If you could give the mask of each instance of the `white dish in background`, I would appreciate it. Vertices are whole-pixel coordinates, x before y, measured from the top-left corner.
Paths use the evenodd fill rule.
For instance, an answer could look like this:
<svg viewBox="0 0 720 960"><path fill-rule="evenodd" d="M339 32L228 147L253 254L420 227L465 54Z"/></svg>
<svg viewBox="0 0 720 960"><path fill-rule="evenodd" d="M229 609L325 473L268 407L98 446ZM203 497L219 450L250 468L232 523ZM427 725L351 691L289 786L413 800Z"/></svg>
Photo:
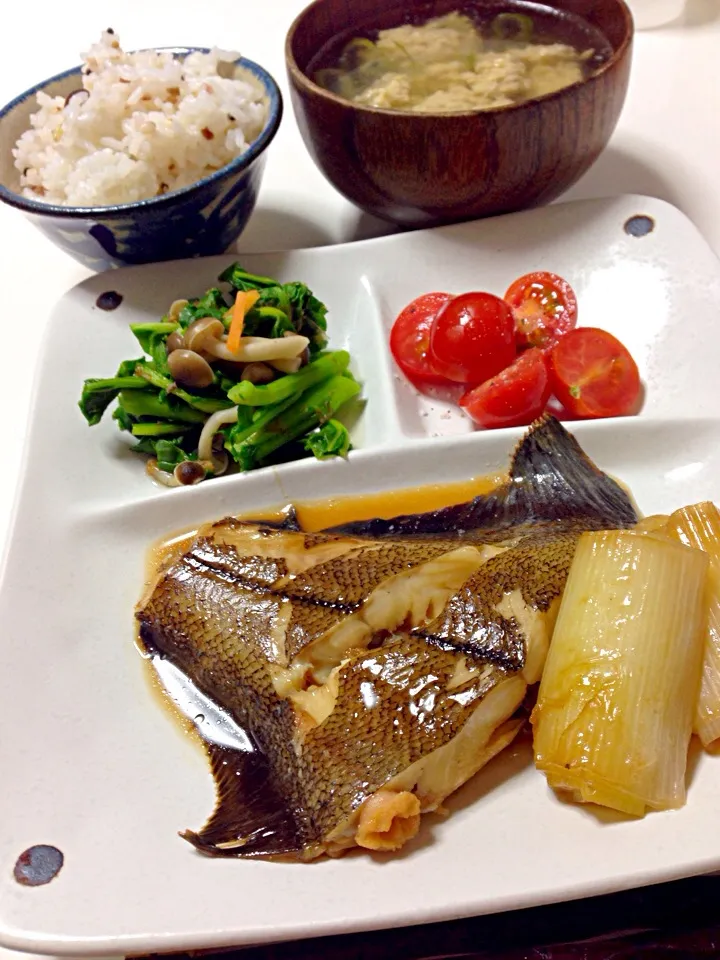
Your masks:
<svg viewBox="0 0 720 960"><path fill-rule="evenodd" d="M638 30L653 29L671 23L678 19L683 12L685 5L685 0L627 0L632 13L635 24Z"/></svg>
<svg viewBox="0 0 720 960"><path fill-rule="evenodd" d="M698 757L684 810L618 823L555 800L522 745L503 753L450 801L450 819L428 818L419 837L403 855L388 859L356 856L304 866L203 858L176 835L186 827L198 828L212 808L214 792L206 758L151 693L145 666L133 647L132 609L142 587L145 548L157 537L199 522L283 502L461 479L504 467L520 430L473 433L462 416L417 394L392 367L386 336L395 314L410 298L433 289L504 291L510 280L533 269L549 269L567 277L578 293L581 323L602 326L621 337L637 358L648 393L638 418L570 425L598 466L626 481L647 514L720 494L720 447L716 350L720 265L696 230L679 211L655 199L628 197L555 206L490 221L408 234L342 247L242 258L249 270L307 281L328 305L332 344L350 348L369 401L350 462L302 462L171 491L153 486L111 422L87 429L76 406L83 377L109 375L134 349L127 322L158 317L174 298L203 292L231 257L121 270L93 278L66 294L52 317L40 370L20 493L0 591L0 771L0 944L12 949L69 955L156 952L236 945L445 919L579 897L719 868L716 824L720 758ZM23 849L38 843L55 844L66 856L61 873L46 887L20 887L13 879L13 864ZM124 294L123 306L109 315L93 307L97 295L110 287ZM653 231L634 238L622 226L638 213L652 219Z"/></svg>

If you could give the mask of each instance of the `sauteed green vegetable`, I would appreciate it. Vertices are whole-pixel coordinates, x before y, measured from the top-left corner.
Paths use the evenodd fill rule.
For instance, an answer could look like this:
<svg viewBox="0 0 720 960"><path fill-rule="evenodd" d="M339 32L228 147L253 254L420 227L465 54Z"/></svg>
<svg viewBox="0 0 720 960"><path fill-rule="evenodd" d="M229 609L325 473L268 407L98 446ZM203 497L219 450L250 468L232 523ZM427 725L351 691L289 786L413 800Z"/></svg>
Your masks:
<svg viewBox="0 0 720 960"><path fill-rule="evenodd" d="M224 472L233 461L244 471L262 466L280 457L313 455L320 459L346 455L352 446L346 426L334 416L360 394L361 387L349 370L350 356L345 350L327 351L326 306L301 282L280 283L274 279L250 274L235 263L218 277L230 290L213 287L198 299L175 301L160 322L130 325L144 355L121 363L113 378L85 380L79 406L89 425L98 424L111 403L118 401L112 415L121 429L137 439L132 450L149 456L148 473L170 486L191 484Z"/></svg>

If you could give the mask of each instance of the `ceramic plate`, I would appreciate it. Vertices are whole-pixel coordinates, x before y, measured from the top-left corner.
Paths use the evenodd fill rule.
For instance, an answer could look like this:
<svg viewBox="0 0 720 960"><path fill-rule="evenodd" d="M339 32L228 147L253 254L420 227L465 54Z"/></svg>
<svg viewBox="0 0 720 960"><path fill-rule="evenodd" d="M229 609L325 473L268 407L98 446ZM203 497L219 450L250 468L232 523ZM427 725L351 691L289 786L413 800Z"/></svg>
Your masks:
<svg viewBox="0 0 720 960"><path fill-rule="evenodd" d="M396 858L352 857L305 866L204 858L178 837L177 830L199 827L213 806L214 791L205 757L152 692L145 667L134 648L132 610L143 584L145 548L163 534L223 515L285 502L461 479L505 467L519 431L473 432L456 410L416 393L393 369L386 343L393 316L409 299L431 289L503 291L511 280L530 269L550 269L566 277L577 290L582 324L602 326L622 337L638 360L648 393L638 418L573 425L577 437L601 467L629 483L643 512L656 512L720 494L717 341L720 265L694 227L677 210L653 199L627 197L557 206L485 222L395 236L334 248L244 258L249 270L308 282L329 305L333 345L349 347L369 400L349 463L306 461L173 491L153 486L111 422L89 430L75 406L83 377L107 375L133 350L128 322L157 318L175 298L202 292L229 261L229 257L129 269L94 277L62 298L50 323L37 385L21 488L0 593L0 771L0 945L29 951L79 954L156 952L267 941L439 920L585 896L720 867L717 806L720 789L720 758L695 757L686 808L620 823L557 801L532 767L526 747L509 749L454 797L448 820L429 817L416 841ZM65 854L61 872L45 887L20 886L12 876L17 855L34 844L52 844ZM95 309L95 299L110 286L125 298L114 314Z"/></svg>

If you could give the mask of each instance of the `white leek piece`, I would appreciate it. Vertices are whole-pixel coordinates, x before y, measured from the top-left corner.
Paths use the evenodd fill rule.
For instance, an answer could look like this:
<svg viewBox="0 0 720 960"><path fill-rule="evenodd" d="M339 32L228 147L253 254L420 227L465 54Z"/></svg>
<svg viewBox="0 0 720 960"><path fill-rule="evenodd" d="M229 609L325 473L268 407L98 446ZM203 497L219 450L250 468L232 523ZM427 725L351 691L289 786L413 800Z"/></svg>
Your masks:
<svg viewBox="0 0 720 960"><path fill-rule="evenodd" d="M553 788L570 792L577 801L598 803L633 815L643 815L648 807L658 809L681 807L685 801L685 778L688 748L700 682L705 630L705 595L708 561L704 553L667 539L621 531L582 534L571 567L533 715L535 760Z"/></svg>
<svg viewBox="0 0 720 960"><path fill-rule="evenodd" d="M701 686L694 723L694 729L706 747L720 737L720 511L712 502L704 502L681 509L672 514L667 524L667 531L682 542L707 553L710 563L708 581L708 615Z"/></svg>
<svg viewBox="0 0 720 960"><path fill-rule="evenodd" d="M633 532L649 535L670 536L667 532L667 523L669 519L669 515L650 515L642 519L632 528Z"/></svg>

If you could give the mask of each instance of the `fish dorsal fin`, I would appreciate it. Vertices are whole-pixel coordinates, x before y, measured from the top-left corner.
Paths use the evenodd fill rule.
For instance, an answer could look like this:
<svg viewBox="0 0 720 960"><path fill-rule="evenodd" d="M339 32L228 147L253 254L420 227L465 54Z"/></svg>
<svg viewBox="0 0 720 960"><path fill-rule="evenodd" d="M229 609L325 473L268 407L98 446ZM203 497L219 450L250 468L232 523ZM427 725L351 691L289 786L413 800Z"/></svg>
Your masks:
<svg viewBox="0 0 720 960"><path fill-rule="evenodd" d="M250 525L257 525L268 529L292 532L302 532L302 528L300 524L295 506L293 504L289 504L283 508L275 519L259 518L261 519L245 518L238 520L232 517L225 518L212 526L218 526L225 523L232 522L238 523L245 526Z"/></svg>
<svg viewBox="0 0 720 960"><path fill-rule="evenodd" d="M596 466L583 450L574 436L553 416L546 415L533 425L517 446L511 462L509 486L506 499L505 509L518 523L552 521L579 521L602 527L627 527L637 522L637 514L630 498L620 485Z"/></svg>
<svg viewBox="0 0 720 960"><path fill-rule="evenodd" d="M621 486L594 465L571 434L553 417L548 415L535 422L517 446L511 461L509 480L488 494L479 496L468 502L425 513L357 522L334 528L331 532L370 537L464 535L479 532L496 535L522 525L559 521L576 522L590 528L622 528L633 524L638 520L631 499Z"/></svg>
<svg viewBox="0 0 720 960"><path fill-rule="evenodd" d="M302 528L300 524L295 506L293 504L289 504L282 510L282 518L278 524L278 529L300 532Z"/></svg>

